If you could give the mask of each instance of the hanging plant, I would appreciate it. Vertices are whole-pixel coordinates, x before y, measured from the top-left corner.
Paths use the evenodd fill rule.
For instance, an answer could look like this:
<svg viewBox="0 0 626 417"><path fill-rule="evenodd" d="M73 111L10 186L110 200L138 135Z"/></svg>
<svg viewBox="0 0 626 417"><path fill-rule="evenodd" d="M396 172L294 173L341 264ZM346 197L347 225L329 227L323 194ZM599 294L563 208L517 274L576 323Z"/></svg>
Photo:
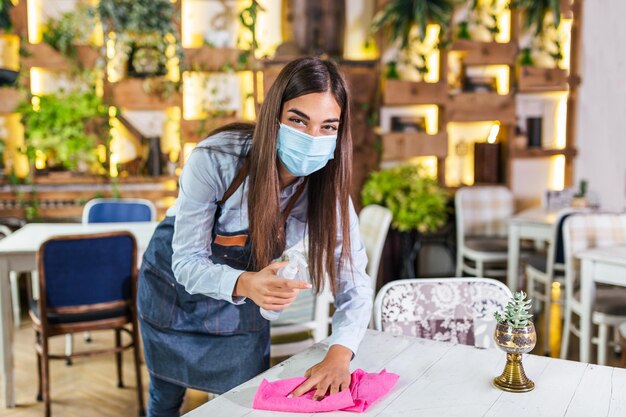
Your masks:
<svg viewBox="0 0 626 417"><path fill-rule="evenodd" d="M542 34L547 15L552 14L553 18L552 24L556 29L560 24L560 0L511 0L509 8L518 10L522 16L523 29L533 32L536 36Z"/></svg>
<svg viewBox="0 0 626 417"><path fill-rule="evenodd" d="M170 0L100 0L97 9L97 13L102 23L105 33L116 32L116 43L120 44L119 50L129 59L129 73L134 76L141 77L166 74L167 60L177 56L180 65L184 60L183 51L175 24L176 14L176 9Z"/></svg>
<svg viewBox="0 0 626 417"><path fill-rule="evenodd" d="M12 23L10 17L10 11L13 6L12 0L0 0L0 32L4 31L10 33L12 30Z"/></svg>
<svg viewBox="0 0 626 417"><path fill-rule="evenodd" d="M410 37L413 27L417 27L417 35L419 40L423 41L426 31L426 27L428 23L432 23L437 24L441 27L440 38L442 38L451 21L455 6L461 2L458 0L391 0L384 9L375 16L372 23L372 30L375 32L385 28L389 30L389 37L391 42L395 42L398 39L402 40L399 48L404 49L409 46Z"/></svg>
<svg viewBox="0 0 626 417"><path fill-rule="evenodd" d="M385 60L393 63L393 70L397 64L399 69L410 68L417 72L416 78L421 79L429 70L427 63L427 56L437 45L424 45L424 41L428 24L436 24L440 26L439 39L439 45L447 36L447 29L450 25L455 7L462 0L391 0L373 19L371 28L374 33L384 29L388 32L390 44L398 43L398 49L395 57Z"/></svg>

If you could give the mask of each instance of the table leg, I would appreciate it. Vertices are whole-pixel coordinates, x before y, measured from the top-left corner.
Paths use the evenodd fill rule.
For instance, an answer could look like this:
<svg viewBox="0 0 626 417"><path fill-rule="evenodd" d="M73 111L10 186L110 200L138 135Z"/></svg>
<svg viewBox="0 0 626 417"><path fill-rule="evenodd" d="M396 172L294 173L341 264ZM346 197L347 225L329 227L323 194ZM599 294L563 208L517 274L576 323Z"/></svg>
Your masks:
<svg viewBox="0 0 626 417"><path fill-rule="evenodd" d="M0 370L2 371L3 383L3 395L6 407L11 408L15 407L14 389L14 381L12 344L13 339L11 313L11 302L8 264L6 259L0 258L0 353Z"/></svg>
<svg viewBox="0 0 626 417"><path fill-rule="evenodd" d="M510 224L508 234L508 250L507 273L507 284L510 290L514 292L518 290L519 282L519 264L520 242L520 229L518 224Z"/></svg>
<svg viewBox="0 0 626 417"><path fill-rule="evenodd" d="M595 262L592 260L582 259L580 282L581 305L580 322L580 361L586 363L590 363L590 351L591 337L593 300L595 299L595 287L594 276Z"/></svg>

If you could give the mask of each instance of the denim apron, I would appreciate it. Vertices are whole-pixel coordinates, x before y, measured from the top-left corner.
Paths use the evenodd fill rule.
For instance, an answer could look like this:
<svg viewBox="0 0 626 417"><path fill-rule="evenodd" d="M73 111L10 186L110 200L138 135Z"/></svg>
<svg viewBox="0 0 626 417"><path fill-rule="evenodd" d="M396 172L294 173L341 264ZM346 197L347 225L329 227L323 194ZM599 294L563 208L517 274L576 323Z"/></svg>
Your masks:
<svg viewBox="0 0 626 417"><path fill-rule="evenodd" d="M269 367L269 322L260 315L259 308L250 298L243 304L237 305L200 294L189 294L182 285L177 282L171 269L172 245L175 217L166 217L158 226L144 255L139 275L137 303L146 364L149 371L153 376L185 387L221 394L257 375ZM212 232L211 261L217 264L224 264L242 271L252 271L251 244L247 229L228 233L223 231L218 223L220 207L236 190L247 176L247 159L219 203ZM292 197L283 213L285 220L303 190L302 185Z"/></svg>

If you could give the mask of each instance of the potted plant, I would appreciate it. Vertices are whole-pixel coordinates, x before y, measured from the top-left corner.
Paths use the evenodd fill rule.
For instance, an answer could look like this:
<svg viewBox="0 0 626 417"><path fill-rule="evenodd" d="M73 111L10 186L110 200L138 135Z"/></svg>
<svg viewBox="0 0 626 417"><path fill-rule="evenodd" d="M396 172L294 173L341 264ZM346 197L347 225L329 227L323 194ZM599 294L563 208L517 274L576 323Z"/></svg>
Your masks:
<svg viewBox="0 0 626 417"><path fill-rule="evenodd" d="M363 205L378 204L390 209L393 215L392 222L392 227L400 233L403 267L401 275L408 278L415 278L414 263L420 247L419 234L428 234L439 230L446 224L448 216L448 205L449 195L438 183L435 179L427 175L424 168L419 165L404 165L371 173L365 183L361 193Z"/></svg>
<svg viewBox="0 0 626 417"><path fill-rule="evenodd" d="M496 311L494 315L497 322L494 339L498 347L507 353L507 361L504 370L500 376L494 378L493 382L496 387L509 392L525 392L533 390L535 385L526 375L522 363L522 354L531 351L536 343L536 333L530 311L532 304L531 300L526 299L527 294L521 291L515 293L512 299L507 304L503 315Z"/></svg>
<svg viewBox="0 0 626 417"><path fill-rule="evenodd" d="M47 167L52 170L68 170L85 173L92 169L97 161L96 152L96 146L99 140L107 140L88 132L94 122L104 125L108 124L106 108L93 90L76 90L38 96L38 104L35 108L29 100L22 102L18 107L17 112L21 113L25 131L26 152L32 163L37 151L41 154L45 155Z"/></svg>
<svg viewBox="0 0 626 417"><path fill-rule="evenodd" d="M10 16L10 11L13 6L12 0L0 0L0 33L7 32L11 33L12 29L12 22Z"/></svg>
<svg viewBox="0 0 626 417"><path fill-rule="evenodd" d="M571 207L581 208L585 208L589 207L589 202L587 198L587 194L588 182L582 178L579 183L579 189L577 193L573 197L571 203Z"/></svg>
<svg viewBox="0 0 626 417"><path fill-rule="evenodd" d="M389 79L397 76L397 71L408 73L407 69L412 69L422 76L428 72L427 55L438 46L424 44L426 33L427 24L432 23L440 26L439 39L445 39L446 31L450 24L455 7L461 0L391 0L374 18L372 22L372 31L376 32L383 29L387 29L390 43L396 46L392 49L391 56L384 59L388 68L387 75Z"/></svg>
<svg viewBox="0 0 626 417"><path fill-rule="evenodd" d="M561 11L560 10L560 0L511 0L509 7L519 12L522 17L522 28L525 33L521 39L521 54L520 61L521 65L541 67L542 68L555 68L559 62L563 57L561 43L562 43L557 30L560 24Z"/></svg>
<svg viewBox="0 0 626 417"><path fill-rule="evenodd" d="M76 67L93 68L101 56L91 41L92 34L95 23L95 7L84 4L79 4L75 10L64 13L57 19L49 19L43 32L43 40L56 50L76 63Z"/></svg>
<svg viewBox="0 0 626 417"><path fill-rule="evenodd" d="M128 58L128 72L130 76L141 77L165 75L167 60L177 55L182 63L182 51L174 22L176 11L175 7L170 0L101 0L97 7L97 12L103 25L106 34L115 33L114 37L116 42L119 46L118 50Z"/></svg>

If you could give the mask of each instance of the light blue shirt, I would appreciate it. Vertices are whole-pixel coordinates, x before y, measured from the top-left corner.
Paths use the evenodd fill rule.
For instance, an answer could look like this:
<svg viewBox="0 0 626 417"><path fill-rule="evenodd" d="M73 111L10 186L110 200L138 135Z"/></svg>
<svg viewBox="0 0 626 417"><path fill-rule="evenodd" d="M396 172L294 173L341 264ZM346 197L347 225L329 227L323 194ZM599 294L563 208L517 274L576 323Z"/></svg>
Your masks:
<svg viewBox="0 0 626 417"><path fill-rule="evenodd" d="M176 216L172 246L173 250L172 267L176 279L190 294L200 294L238 304L253 301L232 296L236 281L243 271L211 262L211 234L215 221L223 232L235 232L248 229L248 209L247 204L248 178L223 205L219 218L215 218L217 206L238 172L251 144L250 136L239 132L222 132L199 143L191 154L185 165L179 180L179 194L175 205L167 211L167 216ZM358 218L350 200L350 230L352 265L348 261L338 273L338 288L335 297L336 312L333 317L330 344L340 344L356 352L370 320L373 296L372 283L365 271L367 260L364 246L360 238ZM286 224L286 248L293 246L306 237L307 209L308 203L306 189L291 211ZM303 180L299 180L283 189L280 194L280 207L284 208ZM341 248L341 231L339 227L334 258L339 259Z"/></svg>

